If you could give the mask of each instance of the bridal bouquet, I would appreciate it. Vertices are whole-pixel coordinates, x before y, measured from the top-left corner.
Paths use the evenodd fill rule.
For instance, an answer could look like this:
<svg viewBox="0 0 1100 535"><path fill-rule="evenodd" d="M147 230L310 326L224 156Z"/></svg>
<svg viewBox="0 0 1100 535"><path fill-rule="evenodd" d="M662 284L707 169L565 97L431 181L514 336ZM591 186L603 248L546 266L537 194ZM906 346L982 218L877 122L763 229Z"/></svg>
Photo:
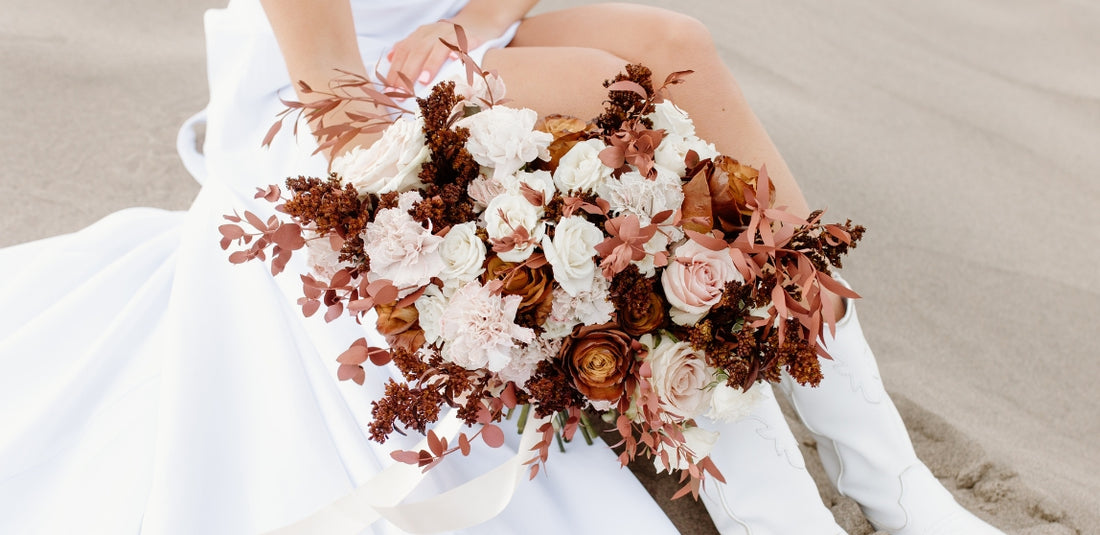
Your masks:
<svg viewBox="0 0 1100 535"><path fill-rule="evenodd" d="M339 379L363 383L373 378L372 366L395 365L403 380L386 377L385 397L374 403L370 435L379 442L407 428L427 435L425 450L393 452L394 459L430 468L451 453L468 454L476 438L495 448L505 440L498 424L518 406L540 418L541 438L530 453L530 476L536 476L555 440L593 434L587 414L598 413L614 426L624 465L639 456L652 458L659 470L681 471L682 494L697 494L704 477L723 478L707 455L718 436L698 423L697 418L738 419L752 409L757 381L778 381L783 370L805 385L821 380L819 335L835 321L821 299L822 289L855 297L829 274L864 232L861 226L821 223L819 211L804 220L778 206L766 171L736 161L696 135L690 117L662 96L689 73L674 73L655 88L649 69L634 64L608 82L604 113L590 121L506 106L504 84L495 74L479 70L456 45L467 64L467 79L439 83L414 109L400 115L348 113L343 124L322 123L338 106L359 100L393 111L412 95L402 90L379 91L365 78L349 76L323 92L302 86L318 100L287 105L314 121L324 149L340 150L360 133L383 131L379 141L334 158L329 177L298 177L257 192L283 214L265 221L251 213L228 215L221 246L244 245L229 257L235 263L271 257L273 274L283 270L294 251L307 252L311 272L302 274L301 311L308 317L322 310L328 322L348 313L385 336L389 347L372 347L362 338L337 358ZM453 437L440 436L431 428L449 407L470 427Z"/></svg>

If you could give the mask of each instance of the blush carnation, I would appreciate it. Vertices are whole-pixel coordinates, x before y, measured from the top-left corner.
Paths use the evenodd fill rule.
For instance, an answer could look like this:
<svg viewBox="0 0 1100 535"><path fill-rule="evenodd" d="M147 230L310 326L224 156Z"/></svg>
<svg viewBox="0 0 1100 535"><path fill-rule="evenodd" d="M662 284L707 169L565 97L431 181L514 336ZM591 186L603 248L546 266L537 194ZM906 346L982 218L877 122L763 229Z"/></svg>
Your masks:
<svg viewBox="0 0 1100 535"><path fill-rule="evenodd" d="M444 239L434 235L409 215L406 208L399 207L379 210L373 222L367 224L363 231L364 251L370 259L371 273L373 279L389 279L399 288L419 287L426 284L443 269L444 264L439 252L439 247ZM402 201L406 201L408 195L402 195Z"/></svg>
<svg viewBox="0 0 1100 535"><path fill-rule="evenodd" d="M451 299L440 322L441 334L444 343L441 354L444 359L471 370L486 368L496 373L505 368L523 349L520 345L532 342L536 338L533 330L515 324L515 317L521 300L520 296L494 294L488 286L483 286L474 281L457 290Z"/></svg>
<svg viewBox="0 0 1100 535"><path fill-rule="evenodd" d="M595 325L610 322L615 309L609 295L610 283L600 272L596 271L585 289L573 296L560 287L554 288L551 312L544 325L545 331L543 336L549 338L562 338L569 335L576 325Z"/></svg>

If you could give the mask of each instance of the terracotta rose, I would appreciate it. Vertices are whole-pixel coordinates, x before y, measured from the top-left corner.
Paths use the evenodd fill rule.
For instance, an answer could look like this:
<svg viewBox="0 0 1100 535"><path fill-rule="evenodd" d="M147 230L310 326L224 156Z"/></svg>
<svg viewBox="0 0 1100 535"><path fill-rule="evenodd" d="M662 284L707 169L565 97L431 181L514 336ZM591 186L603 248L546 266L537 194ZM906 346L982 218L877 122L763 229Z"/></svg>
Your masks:
<svg viewBox="0 0 1100 535"><path fill-rule="evenodd" d="M590 400L610 404L618 401L623 395L627 378L632 374L636 360L636 353L640 347L629 335L618 329L614 323L579 327L565 340L558 354L565 368L573 379L575 387Z"/></svg>
<svg viewBox="0 0 1100 535"><path fill-rule="evenodd" d="M502 261L499 257L493 256L488 260L485 278L489 280L504 280L504 295L519 295L522 299L519 308L520 313L534 309L536 321L540 324L544 322L551 310L552 304L552 273L551 268L548 264L536 269L532 269L526 266L515 268L516 264Z"/></svg>
<svg viewBox="0 0 1100 535"><path fill-rule="evenodd" d="M379 333L383 335L391 347L404 349L409 352L416 352L424 343L425 339L423 330L419 326L419 314L415 306L408 306L398 309L391 305L377 305L374 310L377 314L376 327Z"/></svg>

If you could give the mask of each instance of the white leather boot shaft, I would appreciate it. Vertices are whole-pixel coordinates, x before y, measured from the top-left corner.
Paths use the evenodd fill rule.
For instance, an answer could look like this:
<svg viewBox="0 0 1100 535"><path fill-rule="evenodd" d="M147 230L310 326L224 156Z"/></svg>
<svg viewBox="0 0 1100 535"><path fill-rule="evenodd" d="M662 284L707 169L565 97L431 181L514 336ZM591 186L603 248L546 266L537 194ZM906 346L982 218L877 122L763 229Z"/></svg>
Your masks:
<svg viewBox="0 0 1100 535"><path fill-rule="evenodd" d="M848 301L846 315L837 323L835 336L824 335L825 347L834 360L821 360L824 378L818 387L803 387L785 375L780 386L818 442L818 451L830 479L841 493L857 501L875 528L899 535L981 535L1002 533L964 510L917 457L904 424L883 386L874 356L863 335L853 303Z"/></svg>
<svg viewBox="0 0 1100 535"><path fill-rule="evenodd" d="M761 388L763 396L750 415L735 423L725 423L708 420L699 422L704 428L719 431L721 435L710 456L726 480L725 485L712 479L707 481L702 499L718 531L724 535L833 535L846 533L835 522L832 514L823 504L814 482L807 471L797 444L767 384L758 384L753 388Z"/></svg>

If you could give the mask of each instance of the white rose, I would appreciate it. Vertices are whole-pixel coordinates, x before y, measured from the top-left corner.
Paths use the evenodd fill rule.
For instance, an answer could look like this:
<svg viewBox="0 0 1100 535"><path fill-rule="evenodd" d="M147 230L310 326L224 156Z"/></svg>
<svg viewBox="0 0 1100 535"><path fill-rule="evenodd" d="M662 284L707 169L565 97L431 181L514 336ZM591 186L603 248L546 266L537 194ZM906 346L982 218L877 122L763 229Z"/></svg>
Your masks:
<svg viewBox="0 0 1100 535"><path fill-rule="evenodd" d="M662 273L661 282L667 299L672 308L670 312L671 320L680 325L692 325L701 319L720 299L727 283L735 280L743 282L743 278L737 270L727 249L713 251L690 239L673 250L673 257Z"/></svg>
<svg viewBox="0 0 1100 535"><path fill-rule="evenodd" d="M500 105L459 120L455 125L469 129L470 135L465 147L480 165L493 168L495 176L514 174L526 164L538 158L549 160L548 148L553 139L552 134L532 130L539 117L534 110L509 108Z"/></svg>
<svg viewBox="0 0 1100 535"><path fill-rule="evenodd" d="M595 225L579 216L571 216L561 219L556 226L553 239L545 236L542 241L543 251L553 270L555 281L570 295L575 296L591 287L596 265L592 258L596 255L595 246L604 240L603 232Z"/></svg>
<svg viewBox="0 0 1100 535"><path fill-rule="evenodd" d="M685 137L676 135L666 135L654 153L654 160L656 164L669 170L679 176L683 176L686 171L685 159L690 149L697 153L700 160L715 157L719 154L714 145L704 141L693 135Z"/></svg>
<svg viewBox="0 0 1100 535"><path fill-rule="evenodd" d="M693 453L691 461L697 462L710 454L719 437L719 433L693 426L682 430L685 446ZM661 451L667 451L671 467L665 467L659 454L655 456L654 465L657 471L661 472L668 468L682 470L688 469L689 459L678 457L676 449L662 441L659 447Z"/></svg>
<svg viewBox="0 0 1100 535"><path fill-rule="evenodd" d="M439 250L444 266L439 275L445 284L449 285L453 282L467 282L476 278L481 274L487 251L484 243L476 234L476 222L467 222L452 227L441 243Z"/></svg>
<svg viewBox="0 0 1100 535"><path fill-rule="evenodd" d="M430 151L426 145L423 130L423 117L417 116L404 116L398 119L384 131L382 137L367 148L357 147L346 153L335 158L332 163L332 170L340 176L343 183L351 183L362 196L371 193L377 194L410 189L421 184L418 177L423 163L429 159Z"/></svg>
<svg viewBox="0 0 1100 535"><path fill-rule="evenodd" d="M696 133L693 123L686 112L676 106L669 100L665 100L655 105L654 112L646 116L653 121L653 129L664 129L668 135L674 135L682 137L692 136Z"/></svg>
<svg viewBox="0 0 1100 535"><path fill-rule="evenodd" d="M658 338L651 335L645 335L639 341L649 349L645 359L650 365L652 373L649 381L658 397L661 408L667 413L679 419L693 418L708 409L710 405L711 391L706 387L711 383L713 376L712 371L707 368L704 358L697 354L688 342L675 342L662 336Z"/></svg>
<svg viewBox="0 0 1100 535"><path fill-rule="evenodd" d="M715 420L727 422L734 422L742 419L748 415L759 401L766 397L761 393L765 390L754 385L747 391L741 391L740 389L729 386L723 381L716 385L711 394L710 408L706 416Z"/></svg>
<svg viewBox="0 0 1100 535"><path fill-rule="evenodd" d="M508 193L496 196L489 204L484 213L487 233L492 239L499 239L512 235L515 229L524 228L533 242L502 253L498 253L498 257L507 262L522 262L529 258L534 249L534 245L541 241L545 233L545 222L541 221L543 210L541 206L534 206L522 195Z"/></svg>
<svg viewBox="0 0 1100 535"><path fill-rule="evenodd" d="M592 139L575 144L560 160L557 168L554 172L553 178L558 190L565 194L572 192L586 192L594 190L610 177L613 170L604 164L599 158L599 154L606 146L601 139Z"/></svg>
<svg viewBox="0 0 1100 535"><path fill-rule="evenodd" d="M431 345L441 338L441 320L447 307L448 301L436 285L429 285L424 293L413 304L418 312L418 322L424 333L425 345Z"/></svg>

